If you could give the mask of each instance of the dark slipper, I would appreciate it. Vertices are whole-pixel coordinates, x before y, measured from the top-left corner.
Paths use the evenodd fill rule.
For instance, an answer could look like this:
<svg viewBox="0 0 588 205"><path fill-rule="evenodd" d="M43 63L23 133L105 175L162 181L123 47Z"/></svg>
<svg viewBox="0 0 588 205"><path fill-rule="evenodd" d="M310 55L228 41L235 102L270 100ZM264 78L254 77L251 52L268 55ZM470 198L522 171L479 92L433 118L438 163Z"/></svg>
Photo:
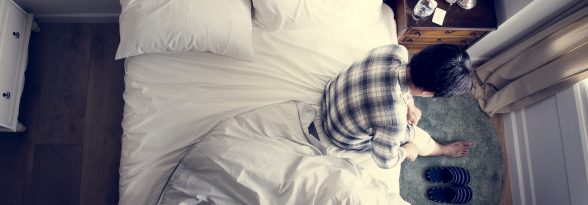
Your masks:
<svg viewBox="0 0 588 205"><path fill-rule="evenodd" d="M435 167L426 171L426 179L429 181L437 183L437 182L448 183L455 185L464 185L468 184L470 180L470 176L468 171L463 168L459 167Z"/></svg>
<svg viewBox="0 0 588 205"><path fill-rule="evenodd" d="M468 203L471 199L473 194L471 188L464 186L448 186L446 187L434 187L429 189L427 193L428 193L428 198L433 201L440 203L446 203L463 204Z"/></svg>

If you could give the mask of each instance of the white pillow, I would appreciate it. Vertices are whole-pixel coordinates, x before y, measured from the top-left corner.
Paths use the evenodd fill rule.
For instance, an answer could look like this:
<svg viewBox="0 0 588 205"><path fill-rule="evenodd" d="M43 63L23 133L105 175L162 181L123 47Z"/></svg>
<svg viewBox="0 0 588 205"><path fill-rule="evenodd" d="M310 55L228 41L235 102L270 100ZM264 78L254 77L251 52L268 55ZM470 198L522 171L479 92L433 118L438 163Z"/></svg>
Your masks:
<svg viewBox="0 0 588 205"><path fill-rule="evenodd" d="M254 23L261 28L267 31L286 30L307 30L348 29L355 29L375 23L381 18L383 0L253 0L254 14Z"/></svg>
<svg viewBox="0 0 588 205"><path fill-rule="evenodd" d="M121 39L115 59L125 58L146 53L157 53L167 51L207 51L217 54L248 60L253 56L253 49L251 35L252 31L251 12L251 4L249 0L121 0L122 10L119 21Z"/></svg>

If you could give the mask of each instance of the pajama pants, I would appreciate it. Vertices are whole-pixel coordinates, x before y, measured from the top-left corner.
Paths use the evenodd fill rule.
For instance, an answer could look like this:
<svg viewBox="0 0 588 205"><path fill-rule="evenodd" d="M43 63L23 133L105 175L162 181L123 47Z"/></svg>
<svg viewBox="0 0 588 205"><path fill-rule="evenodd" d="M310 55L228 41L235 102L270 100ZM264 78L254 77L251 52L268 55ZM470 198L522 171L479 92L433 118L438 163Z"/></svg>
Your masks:
<svg viewBox="0 0 588 205"><path fill-rule="evenodd" d="M417 146L419 153L420 156L426 156L430 154L435 150L438 145L437 144L431 137L428 133L417 126L411 126L413 127L415 131L414 138L412 142L414 144Z"/></svg>
<svg viewBox="0 0 588 205"><path fill-rule="evenodd" d="M384 182L391 192L398 194L400 193L399 179L400 177L401 164L398 165L389 169L382 169L377 165L371 155L371 152L359 152L352 150L345 150L340 148L333 144L325 133L322 124L322 120L318 115L312 124L306 131L309 142L319 149L323 154L351 160L361 166L367 171L371 173L374 177ZM408 141L413 143L417 146L420 156L427 155L434 151L436 147L436 143L427 132L416 126L413 126L415 134L413 139Z"/></svg>

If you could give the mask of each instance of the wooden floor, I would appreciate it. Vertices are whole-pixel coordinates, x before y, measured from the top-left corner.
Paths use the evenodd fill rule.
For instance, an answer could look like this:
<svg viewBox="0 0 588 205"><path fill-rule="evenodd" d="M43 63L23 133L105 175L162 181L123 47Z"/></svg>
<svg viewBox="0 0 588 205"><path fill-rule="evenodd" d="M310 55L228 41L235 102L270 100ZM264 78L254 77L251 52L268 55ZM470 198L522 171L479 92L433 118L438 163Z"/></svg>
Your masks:
<svg viewBox="0 0 588 205"><path fill-rule="evenodd" d="M25 88L21 102L20 120L27 128L26 132L18 134L0 133L0 204L14 205L29 204L58 205L81 204L85 205L100 204L118 204L118 170L120 157L122 129L121 124L124 102L122 96L124 89L123 77L124 73L123 61L115 61L114 56L119 41L118 24L40 24L41 32L32 34ZM510 192L510 183L506 180L501 204L507 205L512 204ZM498 117L493 117L493 123L498 129L500 140L505 151L502 123Z"/></svg>
<svg viewBox="0 0 588 205"><path fill-rule="evenodd" d="M499 142L501 146L502 155L504 166L504 177L503 190L501 196L500 205L513 205L512 198L511 181L510 181L507 152L506 142L506 138L504 130L503 119L501 114L495 114L491 119L492 124L497 131L497 137L499 138Z"/></svg>
<svg viewBox="0 0 588 205"><path fill-rule="evenodd" d="M118 24L40 24L41 32L32 34L29 51L29 61L19 117L21 121L28 129L22 134L0 134L0 204L57 204L61 205L76 204L118 204L118 170L120 157L122 129L121 124L123 110L124 72L123 61L114 61L114 55L119 42L118 31Z"/></svg>

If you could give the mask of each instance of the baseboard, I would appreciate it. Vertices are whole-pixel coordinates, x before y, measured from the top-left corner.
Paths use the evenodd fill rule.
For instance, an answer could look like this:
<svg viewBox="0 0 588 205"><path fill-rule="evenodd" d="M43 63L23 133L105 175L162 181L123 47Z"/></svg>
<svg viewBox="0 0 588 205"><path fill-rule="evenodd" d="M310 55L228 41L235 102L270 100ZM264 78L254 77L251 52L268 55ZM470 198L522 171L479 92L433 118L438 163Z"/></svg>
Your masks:
<svg viewBox="0 0 588 205"><path fill-rule="evenodd" d="M35 21L42 23L118 23L120 13L77 13L75 14L35 14Z"/></svg>

